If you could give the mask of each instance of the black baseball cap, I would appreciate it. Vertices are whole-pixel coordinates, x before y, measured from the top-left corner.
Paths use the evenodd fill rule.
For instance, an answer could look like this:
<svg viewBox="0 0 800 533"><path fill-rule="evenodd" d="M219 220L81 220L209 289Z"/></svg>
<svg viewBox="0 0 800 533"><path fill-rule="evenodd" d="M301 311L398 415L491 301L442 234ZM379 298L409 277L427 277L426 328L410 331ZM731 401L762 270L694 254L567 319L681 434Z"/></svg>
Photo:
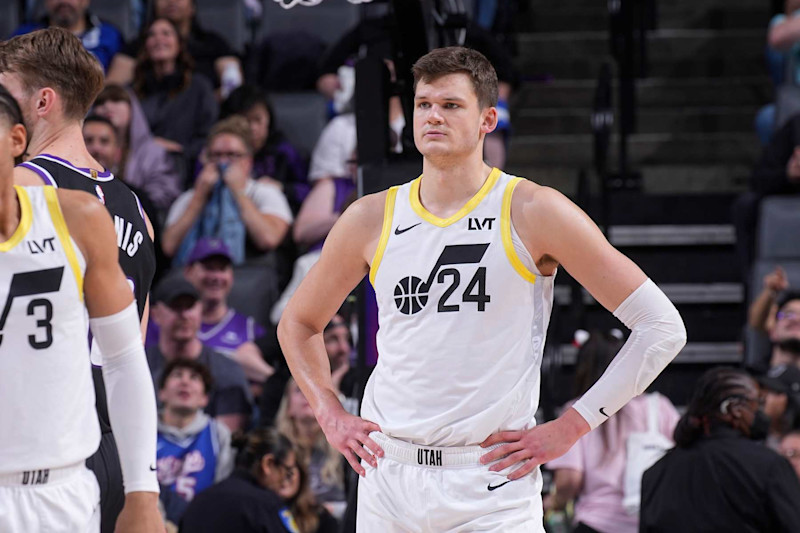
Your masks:
<svg viewBox="0 0 800 533"><path fill-rule="evenodd" d="M758 381L762 387L773 392L794 395L800 394L800 369L793 365L782 365L771 368L765 375L760 377Z"/></svg>
<svg viewBox="0 0 800 533"><path fill-rule="evenodd" d="M189 296L195 300L199 300L200 296L196 288L187 280L181 275L167 277L162 280L153 292L153 296L154 302L161 302L169 306L176 299L181 296Z"/></svg>

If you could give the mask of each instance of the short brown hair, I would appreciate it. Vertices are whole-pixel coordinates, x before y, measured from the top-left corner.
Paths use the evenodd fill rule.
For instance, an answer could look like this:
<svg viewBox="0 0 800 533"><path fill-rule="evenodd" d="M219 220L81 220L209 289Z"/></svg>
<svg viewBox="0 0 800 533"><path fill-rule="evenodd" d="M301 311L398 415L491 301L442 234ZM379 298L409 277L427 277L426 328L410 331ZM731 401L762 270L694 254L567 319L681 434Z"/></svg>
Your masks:
<svg viewBox="0 0 800 533"><path fill-rule="evenodd" d="M65 119L82 120L104 85L104 71L98 59L85 49L80 40L67 30L54 27L15 37L0 44L0 71L18 74L29 91L50 87L58 92L63 101L63 112Z"/></svg>
<svg viewBox="0 0 800 533"><path fill-rule="evenodd" d="M210 146L216 136L223 134L229 134L240 138L244 143L249 153L253 155L254 149L251 131L247 121L242 115L233 115L216 123L211 129L207 137L206 148Z"/></svg>
<svg viewBox="0 0 800 533"><path fill-rule="evenodd" d="M165 366L159 381L159 390L163 389L169 377L175 370L182 369L186 369L199 375L203 382L205 394L210 394L213 384L213 379L207 366L198 361L190 359L174 359Z"/></svg>
<svg viewBox="0 0 800 533"><path fill-rule="evenodd" d="M472 49L461 47L446 47L435 49L423 56L413 65L412 70L414 78L414 90L420 81L428 83L446 75L457 73L467 74L471 79L475 93L481 108L496 106L498 99L498 79L495 69L484 55Z"/></svg>
<svg viewBox="0 0 800 533"><path fill-rule="evenodd" d="M131 99L130 95L126 89L119 85L113 84L107 84L102 90L95 99L93 106L99 106L107 102L125 102L131 105Z"/></svg>

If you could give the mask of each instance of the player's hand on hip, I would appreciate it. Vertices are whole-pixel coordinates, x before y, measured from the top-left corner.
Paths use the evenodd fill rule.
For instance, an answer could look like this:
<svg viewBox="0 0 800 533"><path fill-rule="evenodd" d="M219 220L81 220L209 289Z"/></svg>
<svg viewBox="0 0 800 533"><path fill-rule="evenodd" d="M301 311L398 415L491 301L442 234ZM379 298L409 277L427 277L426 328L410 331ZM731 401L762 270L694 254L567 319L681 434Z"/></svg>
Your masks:
<svg viewBox="0 0 800 533"><path fill-rule="evenodd" d="M132 492L126 495L124 506L116 522L115 533L164 533L166 530L161 515L158 510L158 494L153 492Z"/></svg>
<svg viewBox="0 0 800 533"><path fill-rule="evenodd" d="M498 461L490 467L490 471L498 472L515 465L521 464L507 476L509 480L516 480L530 473L538 466L559 457L568 451L580 436L564 428L565 422L561 419L557 419L528 430L510 431L502 431L489 436L480 446L487 447L497 444L505 443L481 457L481 464L487 464Z"/></svg>
<svg viewBox="0 0 800 533"><path fill-rule="evenodd" d="M341 406L320 421L320 425L328 440L347 460L353 469L361 476L365 475L365 470L359 461L359 457L374 467L377 467L377 457L383 457L383 449L369 437L370 432L381 431L380 427L375 423L347 413Z"/></svg>

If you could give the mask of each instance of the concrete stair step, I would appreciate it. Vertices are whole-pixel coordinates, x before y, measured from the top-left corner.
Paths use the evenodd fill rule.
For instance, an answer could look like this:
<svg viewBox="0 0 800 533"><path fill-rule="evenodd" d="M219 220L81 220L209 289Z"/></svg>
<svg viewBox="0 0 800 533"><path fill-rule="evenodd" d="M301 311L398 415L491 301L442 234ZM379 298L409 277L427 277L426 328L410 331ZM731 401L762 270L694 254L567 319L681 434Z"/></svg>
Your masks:
<svg viewBox="0 0 800 533"><path fill-rule="evenodd" d="M675 77L753 75L761 74L765 71L763 51L766 35L765 29L722 30L692 29L657 30L648 34L648 75L655 77ZM546 73L557 77L590 78L595 76L600 65L610 54L608 31L579 32L525 33L516 36L520 53L516 63L522 74L539 74Z"/></svg>
<svg viewBox="0 0 800 533"><path fill-rule="evenodd" d="M696 133L705 132L709 133L739 131L752 131L754 119L758 106L718 106L714 107L689 107L674 109L643 108L638 113L638 133ZM512 115L515 130L540 134L564 134L591 133L590 117L592 112L591 108L573 107L569 108L531 108L519 110Z"/></svg>
<svg viewBox="0 0 800 533"><path fill-rule="evenodd" d="M747 189L747 181L752 171L752 164L709 164L683 165L682 164L637 165L635 169L642 174L644 192L651 194L705 193L709 191L737 193ZM515 151L510 153L511 158L506 169L509 173L525 177L540 184L554 188L571 197L576 197L579 165L570 165L569 161L554 165L538 164L520 164L515 161ZM590 188L595 194L599 189L599 180L593 171L588 171ZM591 166L586 164L582 166L587 169Z"/></svg>
<svg viewBox="0 0 800 533"><path fill-rule="evenodd" d="M718 163L742 165L753 165L760 153L760 148L752 133L735 133L724 133L638 134L630 136L628 146L630 164L634 166L665 164L708 164ZM593 159L593 135L517 135L512 138L509 156L509 167L530 165L538 165L591 166ZM617 146L617 140L612 138L613 146Z"/></svg>
<svg viewBox="0 0 800 533"><path fill-rule="evenodd" d="M662 78L653 77L637 81L636 89L639 108L643 111L649 108L666 109L693 107L713 107L730 106L754 108L773 100L773 90L770 82L766 75L735 77L701 77L690 79ZM513 109L515 113L528 108L593 108L597 71L591 79L564 79L547 82L524 82L513 97Z"/></svg>

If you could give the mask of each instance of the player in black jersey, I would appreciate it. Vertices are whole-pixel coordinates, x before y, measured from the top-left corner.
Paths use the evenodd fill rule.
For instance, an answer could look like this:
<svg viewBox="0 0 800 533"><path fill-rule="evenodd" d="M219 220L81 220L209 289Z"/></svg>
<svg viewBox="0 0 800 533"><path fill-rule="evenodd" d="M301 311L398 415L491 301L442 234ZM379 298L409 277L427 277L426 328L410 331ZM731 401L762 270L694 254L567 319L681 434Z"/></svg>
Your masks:
<svg viewBox="0 0 800 533"><path fill-rule="evenodd" d="M108 172L90 155L84 144L81 126L82 120L103 85L103 73L97 59L85 50L78 39L62 29L47 29L15 38L0 44L0 80L20 103L30 138L26 161L15 169L15 183L23 185L51 185L63 188L84 190L94 195L105 205L113 220L116 229L119 261L135 296L143 334L146 327L149 290L155 270L155 254L152 229L138 199L127 186ZM133 531L145 531L141 524L156 524L151 513L157 513L157 493L136 489L138 472L131 472L135 460L119 453L112 433L105 389L97 350L93 350L92 357L97 409L103 436L98 452L86 462L97 476L101 489L102 531ZM124 442L126 449L136 445ZM123 492L123 472L125 476L125 487Z"/></svg>

